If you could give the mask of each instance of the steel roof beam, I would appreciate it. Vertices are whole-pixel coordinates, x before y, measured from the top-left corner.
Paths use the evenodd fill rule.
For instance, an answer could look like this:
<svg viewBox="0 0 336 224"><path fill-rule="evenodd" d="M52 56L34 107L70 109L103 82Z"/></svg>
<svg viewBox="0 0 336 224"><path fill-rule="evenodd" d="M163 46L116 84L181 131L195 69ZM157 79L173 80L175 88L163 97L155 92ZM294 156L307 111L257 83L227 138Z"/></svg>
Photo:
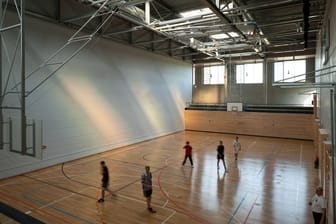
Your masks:
<svg viewBox="0 0 336 224"><path fill-rule="evenodd" d="M202 1L206 2L209 7L213 13L215 13L219 18L219 19L225 23L230 24L232 24L232 21L226 17L214 3L210 0L204 0ZM247 38L243 32L234 25L231 25L232 29L245 39L247 39Z"/></svg>

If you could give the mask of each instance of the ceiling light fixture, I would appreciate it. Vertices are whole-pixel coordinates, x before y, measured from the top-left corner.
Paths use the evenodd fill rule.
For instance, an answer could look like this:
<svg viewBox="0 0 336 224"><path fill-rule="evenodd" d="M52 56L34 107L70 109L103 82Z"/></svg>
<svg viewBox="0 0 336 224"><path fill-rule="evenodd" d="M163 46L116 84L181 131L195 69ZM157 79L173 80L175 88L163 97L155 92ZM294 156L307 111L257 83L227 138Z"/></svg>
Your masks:
<svg viewBox="0 0 336 224"><path fill-rule="evenodd" d="M266 44L269 45L270 43L268 39L266 38L263 39Z"/></svg>
<svg viewBox="0 0 336 224"><path fill-rule="evenodd" d="M255 47L254 46L254 50L257 54L258 53L261 51L259 48Z"/></svg>
<svg viewBox="0 0 336 224"><path fill-rule="evenodd" d="M216 39L225 39L230 37L226 34L224 33L220 33L222 34L218 34L210 35L211 38Z"/></svg>

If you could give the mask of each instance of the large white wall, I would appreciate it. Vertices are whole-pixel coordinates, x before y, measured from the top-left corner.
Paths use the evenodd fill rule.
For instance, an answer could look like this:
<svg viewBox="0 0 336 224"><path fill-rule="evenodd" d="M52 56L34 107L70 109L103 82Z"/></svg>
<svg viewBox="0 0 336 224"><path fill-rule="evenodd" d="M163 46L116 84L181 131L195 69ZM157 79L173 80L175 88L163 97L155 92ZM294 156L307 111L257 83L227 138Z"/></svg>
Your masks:
<svg viewBox="0 0 336 224"><path fill-rule="evenodd" d="M323 26L324 29L328 26L327 24L329 19L329 48L327 54L322 46L322 50L320 45L323 45L324 39L323 41L324 35L324 30L320 34L320 40L318 43L319 49L317 50L317 54L316 61L317 69L324 69L336 65L336 15L335 17L336 9L336 2L329 0L328 3L326 12L325 19ZM322 88L318 94L319 100L319 105L320 109L319 112L319 116L321 123L321 128L327 129L331 134L331 127L330 104L330 88ZM319 77L316 78L316 82L331 82L336 83L336 76L335 72L329 73L336 70L334 69L327 69L318 73Z"/></svg>
<svg viewBox="0 0 336 224"><path fill-rule="evenodd" d="M7 152L7 150L0 150L0 178L11 176L89 155L184 130L184 115L185 102L191 101L192 64L187 63L154 54L100 38L94 40L68 63L39 88L27 97L26 102L27 118L43 121L43 143L48 147L44 151L42 160ZM62 26L27 17L26 31L26 72L28 73L38 66L50 55L62 46L75 31ZM41 74L37 73L26 81L28 90L36 85L51 67L46 67ZM16 40L15 32L5 33L6 43L10 52ZM8 96L5 101L5 105L16 105L19 97ZM19 113L12 110L5 110L5 117L19 117ZM60 57L69 56L76 47L66 48L66 53ZM3 71L8 71L9 64L3 56ZM20 135L16 134L14 138L16 142L20 142ZM19 74L15 75L18 81Z"/></svg>

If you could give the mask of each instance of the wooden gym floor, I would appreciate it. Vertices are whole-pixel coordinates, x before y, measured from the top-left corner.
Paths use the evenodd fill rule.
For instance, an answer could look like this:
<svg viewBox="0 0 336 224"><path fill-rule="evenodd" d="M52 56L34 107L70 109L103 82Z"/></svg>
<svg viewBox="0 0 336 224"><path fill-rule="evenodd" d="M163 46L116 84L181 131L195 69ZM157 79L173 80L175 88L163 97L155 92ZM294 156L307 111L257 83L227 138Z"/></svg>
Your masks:
<svg viewBox="0 0 336 224"><path fill-rule="evenodd" d="M312 196L317 182L317 171L313 168L314 154L313 143L309 141L294 140L248 136L239 136L243 147L237 162L234 159L232 143L236 135L186 131L159 138L66 163L0 181L0 195L1 201L45 223L83 223L87 224L100 223L165 223L169 224L184 223L192 224L197 223L215 224L224 223L277 223L297 223L308 224L313 223L308 202ZM150 165L153 176L153 193L152 204L158 213L152 214L147 211L140 180L145 165ZM110 172L110 189L118 194L114 197L107 193L105 203L100 204L96 202L100 194L100 183L99 164L100 160L105 160ZM216 150L219 140L224 140L226 160L229 172L225 174L222 163L217 171ZM187 139L193 147L194 168L191 168L188 160L185 167L180 166L184 155L183 145ZM0 213L0 224L17 223Z"/></svg>

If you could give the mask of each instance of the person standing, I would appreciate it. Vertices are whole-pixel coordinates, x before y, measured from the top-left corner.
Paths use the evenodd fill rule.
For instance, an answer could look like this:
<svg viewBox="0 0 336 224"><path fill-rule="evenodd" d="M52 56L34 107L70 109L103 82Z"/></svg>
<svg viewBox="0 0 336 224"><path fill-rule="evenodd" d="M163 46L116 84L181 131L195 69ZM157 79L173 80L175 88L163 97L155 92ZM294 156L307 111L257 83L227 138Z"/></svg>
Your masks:
<svg viewBox="0 0 336 224"><path fill-rule="evenodd" d="M317 187L315 191L315 195L313 196L311 202L310 200L309 205L311 205L314 222L316 224L323 224L325 223L326 215L326 202L324 197L323 196L323 188L321 187Z"/></svg>
<svg viewBox="0 0 336 224"><path fill-rule="evenodd" d="M183 167L185 164L188 157L191 164L191 167L193 167L192 152L192 146L191 146L189 141L187 141L185 146L182 148L185 149L185 155L182 165Z"/></svg>
<svg viewBox="0 0 336 224"><path fill-rule="evenodd" d="M238 157L238 153L241 149L241 144L239 140L239 138L237 135L236 138L233 143L234 153L235 159L236 161Z"/></svg>
<svg viewBox="0 0 336 224"><path fill-rule="evenodd" d="M102 180L101 189L101 198L97 201L100 203L104 202L105 195L105 191L108 191L110 194L115 196L115 194L111 191L108 189L109 183L109 172L107 167L105 163L105 161L101 161L100 163L101 169L100 171L102 176L101 182Z"/></svg>
<svg viewBox="0 0 336 224"><path fill-rule="evenodd" d="M155 213L156 211L151 207L151 203L152 187L152 175L150 171L150 166L145 166L145 173L141 176L142 186L144 196L146 199L147 204L147 208L150 212Z"/></svg>
<svg viewBox="0 0 336 224"><path fill-rule="evenodd" d="M219 141L219 145L217 147L217 169L219 169L219 164L221 159L222 160L224 168L225 168L225 172L227 172L227 169L225 161L225 156L224 152L225 148L223 144L223 141Z"/></svg>

